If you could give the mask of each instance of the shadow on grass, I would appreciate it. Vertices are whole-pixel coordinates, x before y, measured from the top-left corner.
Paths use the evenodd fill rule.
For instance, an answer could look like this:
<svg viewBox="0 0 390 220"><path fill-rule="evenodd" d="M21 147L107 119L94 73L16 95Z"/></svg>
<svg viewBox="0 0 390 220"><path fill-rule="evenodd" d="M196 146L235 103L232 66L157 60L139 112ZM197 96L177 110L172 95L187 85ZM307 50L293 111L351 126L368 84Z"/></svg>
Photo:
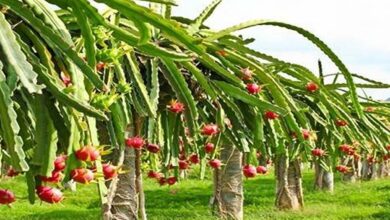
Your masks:
<svg viewBox="0 0 390 220"><path fill-rule="evenodd" d="M19 219L38 220L95 220L100 219L100 211L95 206L95 210L79 210L81 211L74 210L70 210L66 209L62 210L56 210L42 213L38 213L26 215ZM9 218L7 219L11 219L13 218Z"/></svg>
<svg viewBox="0 0 390 220"><path fill-rule="evenodd" d="M268 206L268 204L273 204L274 200L275 190L275 181L272 179L259 178L257 179L246 181L244 183L244 206L249 205Z"/></svg>
<svg viewBox="0 0 390 220"><path fill-rule="evenodd" d="M179 183L179 185L172 187L162 186L164 187L158 188L145 190L145 194L147 199L147 202L146 206L155 209L162 209L170 207L180 207L184 204L191 203L191 205L196 205L196 204L200 205L207 206L213 189L211 184L199 184L199 186L196 184L192 184L188 186L182 187ZM194 181L199 182L198 179Z"/></svg>
<svg viewBox="0 0 390 220"><path fill-rule="evenodd" d="M372 215L369 217L376 219L390 219L390 211L381 211L383 212L379 212Z"/></svg>
<svg viewBox="0 0 390 220"><path fill-rule="evenodd" d="M377 190L389 190L390 192L390 184L389 186L385 186L377 187Z"/></svg>

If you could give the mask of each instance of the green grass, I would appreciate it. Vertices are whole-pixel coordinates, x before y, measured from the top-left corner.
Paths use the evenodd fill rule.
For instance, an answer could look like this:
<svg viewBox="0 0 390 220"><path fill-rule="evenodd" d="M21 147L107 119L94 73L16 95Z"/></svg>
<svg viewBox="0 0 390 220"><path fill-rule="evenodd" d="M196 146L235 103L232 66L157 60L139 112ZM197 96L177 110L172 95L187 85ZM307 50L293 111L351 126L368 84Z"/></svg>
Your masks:
<svg viewBox="0 0 390 220"><path fill-rule="evenodd" d="M274 198L274 182L272 174L245 181L245 219L390 219L390 183L389 179L351 184L346 184L339 181L340 177L336 177L335 192L331 194L324 192L317 192L312 189L313 173L305 172L304 178L305 210L297 212L283 212L275 210L273 206ZM26 220L33 219L43 220L48 219L52 220L69 219L76 220L80 219L87 220L99 219L100 210L95 185L79 186L77 193L65 192L66 200L61 204L54 205L42 204L38 201L35 205L28 204L26 191L23 176L12 180L0 180L0 188L8 188L13 190L18 197L18 201L10 208L4 206L0 207L0 218L5 220L20 219ZM208 206L209 201L212 190L212 184L210 180L203 181L195 180L186 180L172 187L160 187L153 181L145 179L145 190L147 201L147 211L150 220L187 219L213 219Z"/></svg>
<svg viewBox="0 0 390 220"><path fill-rule="evenodd" d="M24 177L18 177L14 179L0 180L0 189L8 189L12 190L17 198L16 202L12 204L12 209L5 206L0 206L0 220L7 220L21 219L26 220L44 220L71 219L75 220L82 219L86 220L99 219L99 204L97 192L95 183L87 186L77 186L78 191L75 193L68 191L65 192L66 199L60 204L50 205L52 204L42 203L37 197L36 203L33 205L29 204L27 196L27 188Z"/></svg>

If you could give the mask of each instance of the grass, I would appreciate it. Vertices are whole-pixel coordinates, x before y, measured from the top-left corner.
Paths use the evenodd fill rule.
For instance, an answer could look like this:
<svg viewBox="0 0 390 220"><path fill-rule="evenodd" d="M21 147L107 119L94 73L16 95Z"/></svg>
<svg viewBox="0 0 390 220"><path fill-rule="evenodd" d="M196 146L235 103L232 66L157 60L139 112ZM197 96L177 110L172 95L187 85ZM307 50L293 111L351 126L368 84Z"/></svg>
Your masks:
<svg viewBox="0 0 390 220"><path fill-rule="evenodd" d="M274 198L274 181L272 175L261 176L244 182L245 196L245 219L390 219L390 183L389 179L351 184L340 182L340 177L336 177L335 192L331 194L324 192L317 192L312 189L313 173L306 171L304 177L305 210L297 212L283 212L275 210L273 206ZM26 191L23 176L12 180L0 180L0 188L8 188L13 190L18 197L18 201L11 208L0 206L0 220L6 220L21 219L26 220L35 219L44 220L81 219L88 220L99 219L100 210L95 185L79 186L77 193L65 192L66 200L61 204L54 205L42 204L38 201L35 205L28 204ZM190 219L194 220L213 219L208 206L209 201L212 190L212 180L186 180L172 187L160 187L153 181L145 179L145 190L147 201L147 212L150 220Z"/></svg>

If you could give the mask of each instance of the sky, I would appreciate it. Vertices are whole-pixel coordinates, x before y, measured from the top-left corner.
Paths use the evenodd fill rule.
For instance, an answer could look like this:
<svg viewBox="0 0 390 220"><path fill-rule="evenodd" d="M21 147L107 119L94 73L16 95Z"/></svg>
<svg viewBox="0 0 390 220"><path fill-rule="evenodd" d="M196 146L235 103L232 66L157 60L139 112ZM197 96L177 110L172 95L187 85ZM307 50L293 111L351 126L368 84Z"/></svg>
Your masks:
<svg viewBox="0 0 390 220"><path fill-rule="evenodd" d="M213 15L205 23L213 29L219 30L251 19L265 19L281 21L299 26L311 32L324 41L346 65L350 72L357 73L378 81L390 84L390 0L328 0L324 1L302 0L224 0L218 7ZM294 32L274 27L263 26L252 28L238 33L248 37L253 37L257 40L250 47L292 62L303 65L318 73L317 63L318 59L322 61L325 74L338 72L337 67L310 42ZM194 1L178 0L179 6L174 8L173 14L186 17L195 18L212 0L200 0ZM376 99L386 99L390 97L390 89L366 89L366 94Z"/></svg>

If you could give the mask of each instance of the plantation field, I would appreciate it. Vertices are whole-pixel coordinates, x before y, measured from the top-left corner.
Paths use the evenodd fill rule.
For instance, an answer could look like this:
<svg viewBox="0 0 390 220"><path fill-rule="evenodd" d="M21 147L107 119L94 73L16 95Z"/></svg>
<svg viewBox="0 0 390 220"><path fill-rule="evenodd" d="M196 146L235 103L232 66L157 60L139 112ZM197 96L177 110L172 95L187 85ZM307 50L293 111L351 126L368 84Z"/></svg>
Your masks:
<svg viewBox="0 0 390 220"><path fill-rule="evenodd" d="M316 192L312 190L312 184L313 174L306 170L304 174L305 208L303 212L284 212L276 211L273 206L274 190L274 178L272 174L244 181L245 198L244 203L245 219L390 219L390 179L385 179L367 182L357 183L352 187L347 184L340 182L340 177L336 175L335 191L333 195L323 192ZM79 219L99 219L100 210L95 184L79 186L77 193L65 192L66 199L60 204L54 205L42 204L38 201L35 205L29 205L23 177L19 177L13 180L1 180L0 188L8 188L13 190L18 198L11 209L5 206L0 207L0 219L4 220L19 219L27 220L32 219L42 220ZM166 219L213 219L208 206L209 199L212 192L212 180L200 181L196 180L186 181L171 187L160 187L152 180L145 180L145 191L147 199L146 205L149 219L161 220Z"/></svg>

